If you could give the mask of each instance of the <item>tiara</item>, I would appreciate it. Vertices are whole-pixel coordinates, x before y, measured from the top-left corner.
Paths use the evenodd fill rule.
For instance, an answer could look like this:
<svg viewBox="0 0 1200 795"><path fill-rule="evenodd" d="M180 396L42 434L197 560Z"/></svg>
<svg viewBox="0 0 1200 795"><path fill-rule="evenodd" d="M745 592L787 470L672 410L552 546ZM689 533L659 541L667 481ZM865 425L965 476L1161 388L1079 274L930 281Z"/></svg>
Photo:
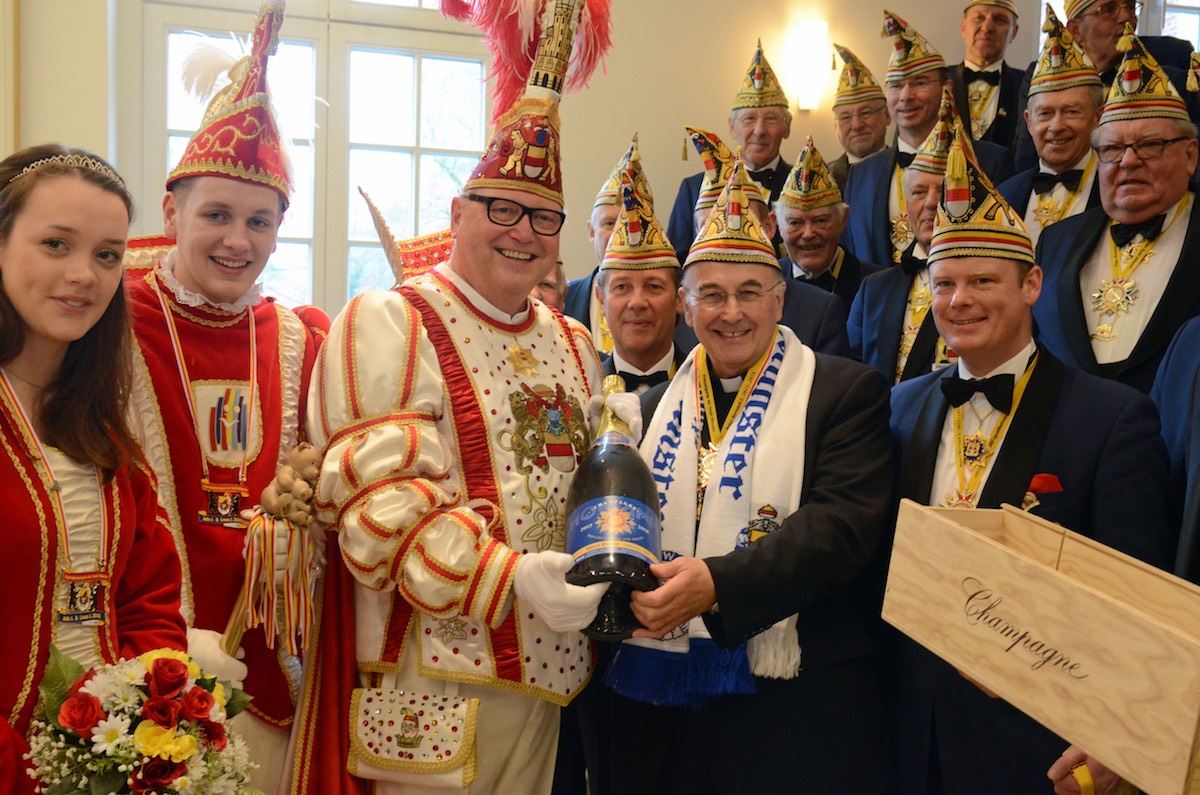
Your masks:
<svg viewBox="0 0 1200 795"><path fill-rule="evenodd" d="M48 165L60 165L72 168L78 168L98 173L112 180L125 188L125 184L123 180L113 169L103 162L95 158L78 154L69 154L55 156L38 160L30 164L9 180L8 185L26 175Z"/></svg>

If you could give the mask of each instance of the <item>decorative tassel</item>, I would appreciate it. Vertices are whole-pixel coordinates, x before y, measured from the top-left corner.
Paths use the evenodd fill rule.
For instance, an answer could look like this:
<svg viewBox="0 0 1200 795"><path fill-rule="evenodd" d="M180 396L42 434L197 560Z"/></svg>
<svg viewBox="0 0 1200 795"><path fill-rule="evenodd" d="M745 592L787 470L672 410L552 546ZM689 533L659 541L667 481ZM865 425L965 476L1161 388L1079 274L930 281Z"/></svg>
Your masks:
<svg viewBox="0 0 1200 795"><path fill-rule="evenodd" d="M1195 92L1200 91L1200 76L1196 73L1200 72L1200 53L1193 52L1190 57L1190 66L1186 83L1186 87L1189 92Z"/></svg>
<svg viewBox="0 0 1200 795"><path fill-rule="evenodd" d="M312 540L306 530L297 527L288 520L276 517L257 508L247 527L245 580L242 592L245 598L246 629L262 626L269 648L275 648L275 639L281 635L286 638L288 653L294 656L306 648L313 615L313 580L312 573L314 554ZM281 528L286 532L288 545L285 571L282 582L276 588L274 564Z"/></svg>

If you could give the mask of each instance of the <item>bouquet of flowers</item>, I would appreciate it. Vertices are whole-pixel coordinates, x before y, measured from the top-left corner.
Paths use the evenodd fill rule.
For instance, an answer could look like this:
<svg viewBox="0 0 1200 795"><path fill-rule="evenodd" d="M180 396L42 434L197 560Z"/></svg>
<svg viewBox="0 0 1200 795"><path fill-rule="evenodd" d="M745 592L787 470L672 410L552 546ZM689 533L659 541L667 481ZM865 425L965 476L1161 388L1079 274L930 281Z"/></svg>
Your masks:
<svg viewBox="0 0 1200 795"><path fill-rule="evenodd" d="M257 792L246 785L252 767L244 741L226 729L226 721L248 705L250 697L204 674L186 653L163 649L85 672L79 664L52 648L50 661L39 689L45 720L34 720L30 744L33 773L44 795L107 795L111 793L142 793L162 795L247 795Z"/></svg>

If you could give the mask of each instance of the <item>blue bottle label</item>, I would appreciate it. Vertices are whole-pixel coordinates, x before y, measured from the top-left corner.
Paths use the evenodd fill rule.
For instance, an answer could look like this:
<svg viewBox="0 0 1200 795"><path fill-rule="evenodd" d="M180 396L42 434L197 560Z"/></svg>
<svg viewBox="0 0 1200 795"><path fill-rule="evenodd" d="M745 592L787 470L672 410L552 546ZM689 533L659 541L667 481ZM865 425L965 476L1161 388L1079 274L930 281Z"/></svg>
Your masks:
<svg viewBox="0 0 1200 795"><path fill-rule="evenodd" d="M578 506L568 518L566 548L578 562L592 556L618 551L638 558L650 563L659 563L661 559L660 527L657 514L642 502L624 496L610 495L590 500Z"/></svg>

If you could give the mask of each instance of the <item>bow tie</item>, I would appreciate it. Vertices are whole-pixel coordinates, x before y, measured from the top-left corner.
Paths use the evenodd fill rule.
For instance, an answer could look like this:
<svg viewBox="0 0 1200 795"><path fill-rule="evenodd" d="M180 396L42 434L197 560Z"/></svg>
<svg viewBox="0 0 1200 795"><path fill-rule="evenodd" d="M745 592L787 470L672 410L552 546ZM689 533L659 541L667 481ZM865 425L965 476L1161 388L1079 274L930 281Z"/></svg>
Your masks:
<svg viewBox="0 0 1200 795"><path fill-rule="evenodd" d="M1124 223L1115 223L1110 228L1110 233L1115 244L1119 247L1125 247L1138 233L1147 241L1153 241L1160 235L1166 217L1164 213L1141 222L1128 224Z"/></svg>
<svg viewBox="0 0 1200 795"><path fill-rule="evenodd" d="M668 371L658 371L650 374L642 375L617 370L617 374L624 380L627 392L634 392L639 387L644 385L648 387L652 387L668 380Z"/></svg>
<svg viewBox="0 0 1200 795"><path fill-rule="evenodd" d="M899 264L905 274L911 277L923 270L929 265L927 260L917 258L913 253L915 247L911 246L901 254Z"/></svg>
<svg viewBox="0 0 1200 795"><path fill-rule="evenodd" d="M897 161L901 168L907 169L915 157L915 153L910 153L904 152L897 150Z"/></svg>
<svg viewBox="0 0 1200 795"><path fill-rule="evenodd" d="M1083 169L1074 169L1058 174L1040 172L1033 175L1033 191L1039 195L1044 194L1052 190L1056 184L1061 183L1070 192L1077 191L1083 175Z"/></svg>
<svg viewBox="0 0 1200 795"><path fill-rule="evenodd" d="M943 378L940 382L943 393L953 407L963 406L976 392L982 393L994 408L1004 413L1008 413L1012 407L1015 378L1010 374L1003 374L981 379L965 379L955 376Z"/></svg>
<svg viewBox="0 0 1200 795"><path fill-rule="evenodd" d="M968 85L976 81L983 81L995 86L999 85L1001 73L999 70L989 71L976 71L968 67L964 66L964 82Z"/></svg>

